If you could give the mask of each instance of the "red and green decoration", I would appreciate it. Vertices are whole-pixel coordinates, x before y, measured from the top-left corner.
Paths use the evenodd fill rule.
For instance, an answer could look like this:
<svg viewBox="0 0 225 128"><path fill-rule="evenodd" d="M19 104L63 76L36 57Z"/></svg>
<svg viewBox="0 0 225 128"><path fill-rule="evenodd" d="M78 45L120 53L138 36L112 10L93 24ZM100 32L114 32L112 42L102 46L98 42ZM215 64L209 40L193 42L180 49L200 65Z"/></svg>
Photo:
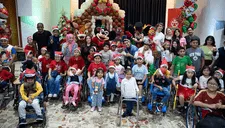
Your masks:
<svg viewBox="0 0 225 128"><path fill-rule="evenodd" d="M183 33L186 33L188 28L190 27L194 29L198 28L197 27L197 25L196 21L197 17L195 13L193 13L197 10L198 6L196 2L198 0L185 0L184 3L185 4L181 7L182 11L181 16L183 24L182 29Z"/></svg>
<svg viewBox="0 0 225 128"><path fill-rule="evenodd" d="M66 30L68 32L72 32L71 21L72 20L68 19L66 15L65 14L64 8L61 12L61 16L57 25L59 29L61 34Z"/></svg>

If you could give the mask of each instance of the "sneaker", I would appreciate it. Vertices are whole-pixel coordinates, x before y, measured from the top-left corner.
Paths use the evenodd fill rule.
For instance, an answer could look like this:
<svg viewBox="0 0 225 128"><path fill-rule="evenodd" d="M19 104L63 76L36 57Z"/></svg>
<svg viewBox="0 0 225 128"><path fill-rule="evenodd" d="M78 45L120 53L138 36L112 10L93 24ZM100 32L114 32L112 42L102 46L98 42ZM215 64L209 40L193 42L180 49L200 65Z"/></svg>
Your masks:
<svg viewBox="0 0 225 128"><path fill-rule="evenodd" d="M19 125L23 125L27 124L26 119L20 119L19 123L20 121Z"/></svg>
<svg viewBox="0 0 225 128"><path fill-rule="evenodd" d="M67 101L65 101L65 105L66 105L70 102Z"/></svg>
<svg viewBox="0 0 225 128"><path fill-rule="evenodd" d="M98 107L98 111L101 112L102 111L102 107Z"/></svg>
<svg viewBox="0 0 225 128"><path fill-rule="evenodd" d="M53 97L56 98L57 98L57 94L54 94Z"/></svg>
<svg viewBox="0 0 225 128"><path fill-rule="evenodd" d="M74 100L72 103L75 107L76 105L75 101Z"/></svg>
<svg viewBox="0 0 225 128"><path fill-rule="evenodd" d="M92 107L91 110L92 113L95 109L95 107Z"/></svg>
<svg viewBox="0 0 225 128"><path fill-rule="evenodd" d="M52 96L52 94L49 94L48 97L51 98Z"/></svg>
<svg viewBox="0 0 225 128"><path fill-rule="evenodd" d="M37 116L36 120L39 121L43 121L43 116L41 115L37 115Z"/></svg>

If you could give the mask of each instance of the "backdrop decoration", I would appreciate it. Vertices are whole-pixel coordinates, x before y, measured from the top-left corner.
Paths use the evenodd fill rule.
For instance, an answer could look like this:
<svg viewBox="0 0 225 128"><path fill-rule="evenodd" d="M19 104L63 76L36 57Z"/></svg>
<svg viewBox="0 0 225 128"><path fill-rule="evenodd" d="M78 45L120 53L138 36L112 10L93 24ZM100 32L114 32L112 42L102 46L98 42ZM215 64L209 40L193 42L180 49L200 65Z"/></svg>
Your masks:
<svg viewBox="0 0 225 128"><path fill-rule="evenodd" d="M5 6L1 3L0 4L0 36L4 36L5 35L9 38L11 38L11 30L10 25L7 25L7 19L9 15L9 14Z"/></svg>

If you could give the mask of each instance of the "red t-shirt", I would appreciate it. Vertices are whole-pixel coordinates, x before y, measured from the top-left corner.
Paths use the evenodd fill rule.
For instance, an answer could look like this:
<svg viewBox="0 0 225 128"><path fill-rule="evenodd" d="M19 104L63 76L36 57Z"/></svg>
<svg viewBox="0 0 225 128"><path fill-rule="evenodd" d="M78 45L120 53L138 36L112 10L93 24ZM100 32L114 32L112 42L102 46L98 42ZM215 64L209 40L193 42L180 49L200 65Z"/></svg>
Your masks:
<svg viewBox="0 0 225 128"><path fill-rule="evenodd" d="M24 51L27 50L31 50L34 56L36 55L36 51L35 51L34 47L27 45L26 45L24 49Z"/></svg>
<svg viewBox="0 0 225 128"><path fill-rule="evenodd" d="M89 62L93 62L94 60L94 53L88 55L88 60Z"/></svg>
<svg viewBox="0 0 225 128"><path fill-rule="evenodd" d="M102 68L105 73L107 70L105 65L103 64L105 63L99 62L101 63L97 64L94 62L93 62L89 65L88 70L88 72L91 72L91 76L93 76L97 70L98 69Z"/></svg>
<svg viewBox="0 0 225 128"><path fill-rule="evenodd" d="M47 60L46 57L43 57L38 60L42 63L41 64L42 73L47 73L49 68L47 66L48 64L49 66L52 60L50 59Z"/></svg>
<svg viewBox="0 0 225 128"><path fill-rule="evenodd" d="M63 61L62 60L59 62L54 61L56 60L52 60L49 67L50 68L53 70L56 70L60 73L64 73L67 69L67 64Z"/></svg>
<svg viewBox="0 0 225 128"><path fill-rule="evenodd" d="M71 57L69 60L69 65L68 63L69 67L70 67L74 65L75 64L77 64L78 68L81 70L85 65L84 59L80 56L76 58L75 56Z"/></svg>
<svg viewBox="0 0 225 128"><path fill-rule="evenodd" d="M13 74L6 70L2 69L0 72L0 80L4 80L5 81L11 79L13 76Z"/></svg>
<svg viewBox="0 0 225 128"><path fill-rule="evenodd" d="M225 95L221 92L218 91L216 96L215 97L215 98L208 97L210 96L207 94L207 90L203 90L199 92L196 96L194 100L195 101L199 101L203 103L210 104L216 104L221 102L224 106L225 102ZM220 109L213 109L212 111L208 110L204 110L204 108L202 108L202 117L204 118L207 114L211 114L219 116L223 116L223 111Z"/></svg>

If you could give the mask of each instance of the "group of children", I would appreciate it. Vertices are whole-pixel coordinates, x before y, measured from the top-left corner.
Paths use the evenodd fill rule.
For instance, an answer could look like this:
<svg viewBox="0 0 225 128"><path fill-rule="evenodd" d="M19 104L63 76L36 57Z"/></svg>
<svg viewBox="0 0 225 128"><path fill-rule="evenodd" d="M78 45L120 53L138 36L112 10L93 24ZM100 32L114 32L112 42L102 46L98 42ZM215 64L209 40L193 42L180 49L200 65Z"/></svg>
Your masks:
<svg viewBox="0 0 225 128"><path fill-rule="evenodd" d="M62 57L62 52L54 50L49 53L46 47L41 48L41 54L36 60L35 57L36 52L31 49L32 38L28 36L28 46L26 46L25 51L28 50L26 57L27 57L26 62L31 61L40 68L34 68L34 66L26 66L24 73L25 77L21 78L28 78L26 75L27 68L33 70L40 70L42 79L41 83L45 96L50 98L59 96L60 88L63 78L67 77L65 85L65 92L63 98L65 107L70 104L77 108L77 99L79 98L78 93L82 87L83 83L83 74L87 72L87 83L89 88L92 101L91 106L91 111L97 110L102 112L102 99L105 92L106 98L106 105L113 101L113 96L117 91L121 91L122 98L142 98L143 92L143 88L148 78L154 86L153 93L153 100L156 100L157 92L160 91L165 94L162 100L165 106L170 96L171 88L168 87L172 84L176 88L180 103L179 108L184 109L184 102L188 100L193 101L198 101L194 97L197 91L198 90L209 89L209 81L219 79L220 90L218 91L224 92L224 84L222 79L224 74L224 71L220 69L215 71L213 76L211 76L212 70L208 67L204 65L204 54L198 46L201 43L198 37L194 36L191 40L191 48L187 49L184 47L177 47L178 43L176 40L171 43L165 42L161 54L160 65L154 65L159 68L154 71L153 75L149 77L149 72L148 70L155 62L146 63L145 53L137 51L133 57L130 53L124 52L127 50L124 44L129 39L119 42L105 42L102 50L99 52L95 45L90 47L87 59L83 58L80 48L76 47L74 50L74 55L68 59L68 63L65 63ZM28 103L35 106L34 101L35 97L40 94L41 90L39 84L35 84L33 89L40 90L33 95L32 92L26 92L26 89L20 89L21 93L25 94L22 98L24 102L20 104L19 111L21 119L24 119L24 107L25 103ZM126 110L123 114L123 117L132 115L132 110L134 102L128 100ZM127 57L135 58L134 65L130 64L129 67L125 67L125 61ZM50 37L50 45L54 44L56 38ZM73 95L72 99L69 98L71 91ZM36 108L37 115L40 108ZM54 36L58 36L54 30ZM176 81L181 81L177 84L180 86L177 86ZM28 80L21 88L28 82L29 84L29 78ZM47 81L47 85L43 84Z"/></svg>

